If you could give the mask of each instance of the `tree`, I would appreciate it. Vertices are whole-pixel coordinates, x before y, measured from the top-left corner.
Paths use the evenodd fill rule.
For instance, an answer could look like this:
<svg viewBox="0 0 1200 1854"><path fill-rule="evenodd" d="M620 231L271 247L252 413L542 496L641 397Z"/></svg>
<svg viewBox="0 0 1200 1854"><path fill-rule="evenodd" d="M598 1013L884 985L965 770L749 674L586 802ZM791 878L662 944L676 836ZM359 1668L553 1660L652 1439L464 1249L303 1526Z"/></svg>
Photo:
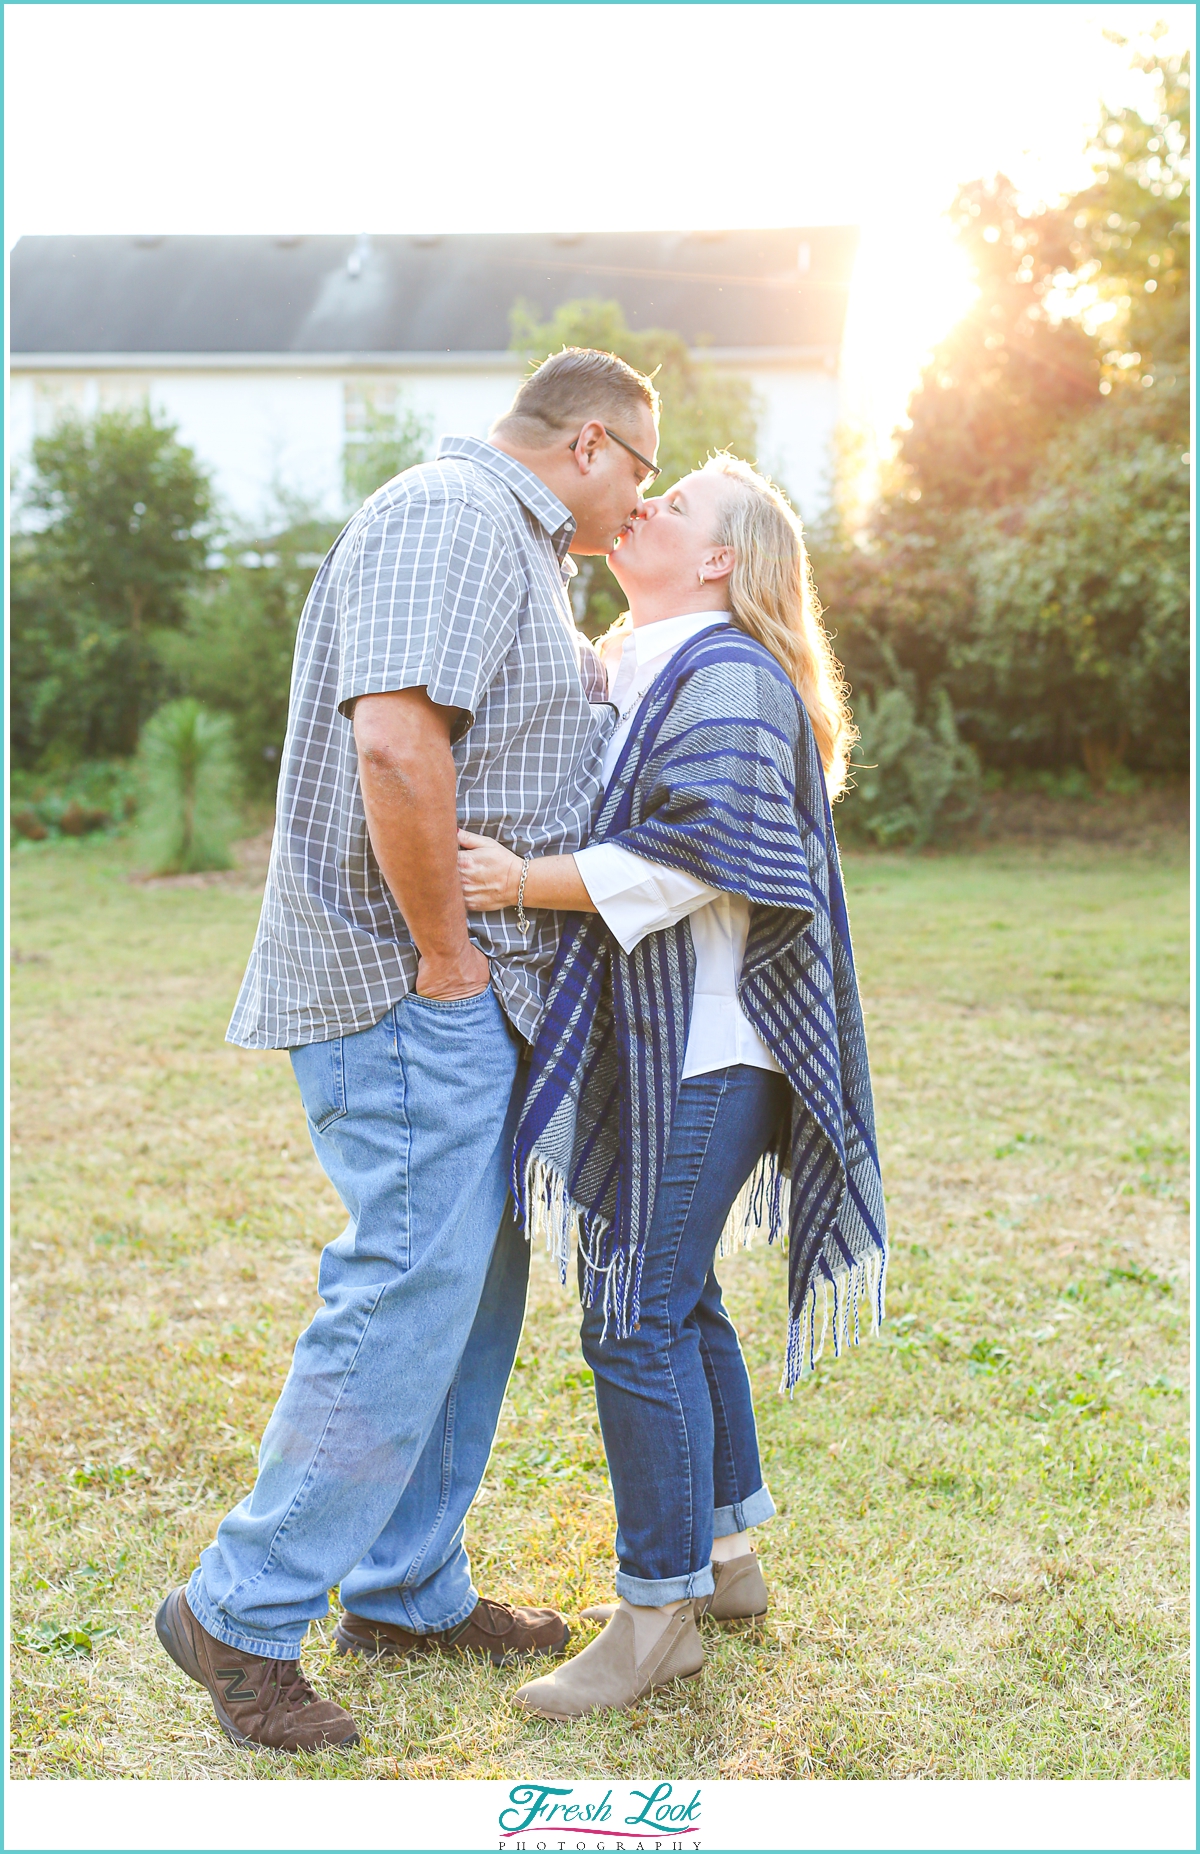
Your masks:
<svg viewBox="0 0 1200 1854"><path fill-rule="evenodd" d="M652 377L663 401L658 458L663 473L654 493L660 493L700 464L711 451L725 447L753 462L757 446L758 410L750 384L738 378L717 373L711 364L693 359L682 336L663 329L630 330L619 302L582 298L562 305L547 322L539 322L532 306L518 302L511 315L512 347L536 364L566 346L591 347L615 354ZM600 558L580 560L575 609L590 635L600 635L624 610L624 597L615 580Z"/></svg>
<svg viewBox="0 0 1200 1854"><path fill-rule="evenodd" d="M264 795L275 788L286 727L292 663L298 621L316 570L339 530L303 505L284 499L266 533L245 534L226 543L225 562L191 598L186 624L179 631L160 635L157 650L172 687L233 718L233 741L245 790Z"/></svg>
<svg viewBox="0 0 1200 1854"><path fill-rule="evenodd" d="M1096 183L1068 204L1073 233L1071 270L1084 313L1091 297L1113 312L1102 325L1108 385L1132 380L1161 387L1186 372L1190 340L1190 54L1134 50L1130 64L1151 79L1154 99L1149 115L1130 108L1104 109L1092 148ZM1166 29L1160 24L1150 37L1156 41Z"/></svg>
<svg viewBox="0 0 1200 1854"><path fill-rule="evenodd" d="M969 255L980 293L974 305L938 347L910 401L907 427L898 435L897 457L864 532L850 534L835 507L809 532L816 580L852 689L876 705L901 674L915 724L936 731L942 723L941 691L949 692L956 722L977 745L988 733L971 706L977 691L961 688L953 673L955 642L972 629L974 596L970 535L972 514L1005 505L1024 491L1051 441L1074 422L1102 404L1097 344L1077 325L1055 320L1046 301L1070 258L1070 219L1057 210L1024 212L1005 176L960 187L949 215Z"/></svg>
<svg viewBox="0 0 1200 1854"><path fill-rule="evenodd" d="M817 581L853 689L874 716L886 691L901 686L919 723L933 730L943 696L949 697L956 724L993 767L1060 766L1082 759L1099 785L1125 753L1137 766L1179 770L1187 758L1187 433L1189 62L1150 51L1132 60L1153 82L1148 112L1104 111L1091 151L1097 178L1090 188L1057 206L1025 212L1004 177L961 188L952 213L981 287L978 301L939 348L913 396L893 475L862 533L830 518L811 535Z"/></svg>
<svg viewBox="0 0 1200 1854"><path fill-rule="evenodd" d="M212 514L210 481L173 426L159 421L146 404L135 410L102 411L90 420L69 415L33 444L30 482L21 502L23 528L14 539L12 566L14 750L22 763L130 753L136 748L140 722L160 689L162 670L154 644L158 634L184 624L188 594L203 574Z"/></svg>
<svg viewBox="0 0 1200 1854"><path fill-rule="evenodd" d="M1022 490L1046 445L1069 420L1096 406L1101 376L1095 342L1076 323L1054 318L1045 300L1071 259L1071 216L1059 210L1021 211L1011 182L1003 175L960 188L949 216L968 255L980 290L976 302L939 346L909 404L908 427L900 438L894 491L900 502L944 511L998 504Z"/></svg>
<svg viewBox="0 0 1200 1854"><path fill-rule="evenodd" d="M381 405L368 398L363 408L358 429L349 436L343 450L343 480L348 504L355 509L386 482L402 471L424 460L432 433L431 422L398 397L391 405Z"/></svg>

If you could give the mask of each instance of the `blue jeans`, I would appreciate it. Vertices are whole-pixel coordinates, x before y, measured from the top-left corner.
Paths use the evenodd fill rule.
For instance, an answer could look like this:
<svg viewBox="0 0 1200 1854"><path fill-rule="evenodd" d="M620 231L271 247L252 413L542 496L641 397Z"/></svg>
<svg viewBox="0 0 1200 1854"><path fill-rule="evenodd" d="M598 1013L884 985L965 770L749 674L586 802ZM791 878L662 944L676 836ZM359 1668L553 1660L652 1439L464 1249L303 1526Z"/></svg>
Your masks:
<svg viewBox="0 0 1200 1854"><path fill-rule="evenodd" d="M323 1304L297 1342L290 1372L262 1440L256 1486L223 1521L188 1585L187 1601L203 1627L228 1645L279 1659L297 1658L307 1624L325 1614L332 1585L352 1612L421 1633L437 1632L467 1618L478 1600L463 1542L463 1520L485 1470L523 1319L529 1252L507 1194L517 1108L517 1045L491 988L471 999L442 1004L409 994L371 1029L291 1052L316 1154L349 1214L348 1226L323 1252L318 1277Z"/></svg>
<svg viewBox="0 0 1200 1854"><path fill-rule="evenodd" d="M762 1479L750 1386L735 1328L725 1311L712 1262L723 1225L740 1188L775 1137L788 1092L782 1076L739 1064L691 1078L682 1084L648 1238L642 1278L640 1324L626 1339L602 1338L602 1308L585 1309L581 1331L584 1355L594 1374L596 1398L616 1506L617 1593L632 1603L656 1606L712 1592L711 1541L768 1520L777 1510Z"/></svg>

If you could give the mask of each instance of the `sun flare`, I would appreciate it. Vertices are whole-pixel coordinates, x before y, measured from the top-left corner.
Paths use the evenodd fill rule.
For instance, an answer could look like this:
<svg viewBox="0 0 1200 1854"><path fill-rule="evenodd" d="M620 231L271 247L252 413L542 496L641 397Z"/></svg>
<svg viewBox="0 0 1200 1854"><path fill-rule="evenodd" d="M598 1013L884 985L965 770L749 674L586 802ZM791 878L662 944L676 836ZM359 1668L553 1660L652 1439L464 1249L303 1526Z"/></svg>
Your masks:
<svg viewBox="0 0 1200 1854"><path fill-rule="evenodd" d="M909 395L929 354L971 305L977 293L966 257L945 220L913 229L889 223L865 224L851 284L843 360L844 413L848 426L859 435L865 465L874 473L890 452L893 433L903 420Z"/></svg>

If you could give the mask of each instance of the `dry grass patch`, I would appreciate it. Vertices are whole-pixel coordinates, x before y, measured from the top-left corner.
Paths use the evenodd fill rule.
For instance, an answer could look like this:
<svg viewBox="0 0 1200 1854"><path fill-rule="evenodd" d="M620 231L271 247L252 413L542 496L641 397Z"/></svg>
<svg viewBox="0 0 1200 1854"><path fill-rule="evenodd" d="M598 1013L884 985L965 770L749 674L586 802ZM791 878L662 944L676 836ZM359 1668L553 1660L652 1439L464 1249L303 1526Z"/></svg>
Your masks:
<svg viewBox="0 0 1200 1854"><path fill-rule="evenodd" d="M344 1759L235 1754L152 1636L152 1611L250 1481L258 1438L315 1295L316 1258L342 1214L312 1155L286 1057L235 1052L220 1040L258 910L253 869L210 884L130 884L121 847L90 843L29 847L14 867L14 1772L25 1777L211 1778L592 1776L861 1777L1179 1777L1187 1774L1186 862L1177 838L1142 859L1101 846L1003 847L971 856L848 858L848 882L866 994L895 1246L884 1339L821 1369L790 1403L776 1392L784 1319L784 1258L754 1250L723 1269L756 1384L766 1470L781 1514L760 1536L774 1603L764 1630L713 1634L706 1679L619 1716L555 1727L515 1713L516 1672L439 1662L382 1674L334 1660L327 1626L310 1637L309 1668L361 1720L363 1743ZM579 1608L612 1595L611 1504L575 1311L539 1257L519 1363L469 1537L479 1584L494 1594Z"/></svg>

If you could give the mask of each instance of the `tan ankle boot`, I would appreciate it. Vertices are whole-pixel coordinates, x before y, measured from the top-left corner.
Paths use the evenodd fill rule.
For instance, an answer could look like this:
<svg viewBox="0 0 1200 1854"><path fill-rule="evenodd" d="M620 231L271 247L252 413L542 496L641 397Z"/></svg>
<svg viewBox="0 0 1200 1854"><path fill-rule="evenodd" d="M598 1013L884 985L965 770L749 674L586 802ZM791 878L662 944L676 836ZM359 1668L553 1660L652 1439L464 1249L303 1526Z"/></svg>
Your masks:
<svg viewBox="0 0 1200 1854"><path fill-rule="evenodd" d="M717 1621L746 1620L761 1620L768 1608L769 1597L757 1555L752 1550L736 1558L713 1562L714 1590L709 1596L695 1600L695 1612L698 1620L705 1615Z"/></svg>
<svg viewBox="0 0 1200 1854"><path fill-rule="evenodd" d="M713 1560L714 1591L707 1596L694 1599L694 1612L698 1621L706 1616L717 1621L759 1621L766 1614L769 1598L757 1554L753 1550L736 1558L725 1561ZM616 1613L619 1606L615 1604L597 1604L582 1610L581 1619L606 1621Z"/></svg>
<svg viewBox="0 0 1200 1854"><path fill-rule="evenodd" d="M517 1704L538 1715L556 1719L573 1719L603 1708L628 1709L651 1690L676 1680L696 1678L703 1669L704 1652L690 1604L684 1604L672 1617L642 1663L637 1663L633 1617L619 1607L601 1634L579 1654L549 1674L523 1685L514 1696Z"/></svg>

